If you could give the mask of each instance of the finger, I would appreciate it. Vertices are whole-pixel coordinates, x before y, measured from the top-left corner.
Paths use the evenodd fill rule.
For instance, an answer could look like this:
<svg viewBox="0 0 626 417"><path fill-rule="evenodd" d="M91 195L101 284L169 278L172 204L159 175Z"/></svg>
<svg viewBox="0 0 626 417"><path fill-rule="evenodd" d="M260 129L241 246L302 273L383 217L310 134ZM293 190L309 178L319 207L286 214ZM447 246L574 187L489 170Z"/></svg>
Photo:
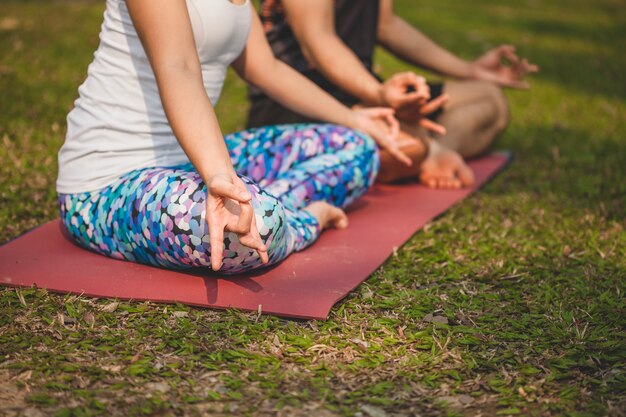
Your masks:
<svg viewBox="0 0 626 417"><path fill-rule="evenodd" d="M267 264L269 262L268 249L266 245L263 242L257 227L256 224L256 218L253 217L252 221L250 234L258 239L261 245L257 248L257 252L263 264Z"/></svg>
<svg viewBox="0 0 626 417"><path fill-rule="evenodd" d="M257 231L257 236L255 237L251 234L244 235L239 237L239 240L241 244L249 248L256 250L263 264L268 263L269 259L266 246L263 243Z"/></svg>
<svg viewBox="0 0 626 417"><path fill-rule="evenodd" d="M429 94L430 94L430 87L427 82L426 78L420 76L419 78L418 76L418 87L422 89Z"/></svg>
<svg viewBox="0 0 626 417"><path fill-rule="evenodd" d="M364 110L365 114L367 114L371 119L377 118L382 119L389 127L392 132L392 137L396 127L399 131L399 123L395 116L396 111L392 108L380 107L375 107Z"/></svg>
<svg viewBox="0 0 626 417"><path fill-rule="evenodd" d="M517 74L513 73L514 74L501 74L494 78L492 81L503 87L518 89L530 89L530 84L526 81L522 80Z"/></svg>
<svg viewBox="0 0 626 417"><path fill-rule="evenodd" d="M527 67L527 72L530 73L537 73L540 71L540 67L538 65L534 64L532 64L527 61L528 69Z"/></svg>
<svg viewBox="0 0 626 417"><path fill-rule="evenodd" d="M396 117L392 114L388 114L385 118L385 120L390 129L389 135L391 140L395 140L397 137L400 131L400 124Z"/></svg>
<svg viewBox="0 0 626 417"><path fill-rule="evenodd" d="M418 75L413 72L407 71L408 72L404 72L396 74L397 81L407 86L412 85L415 87L417 87L423 77L418 76Z"/></svg>
<svg viewBox="0 0 626 417"><path fill-rule="evenodd" d="M207 220L209 228L210 243L211 249L211 266L214 271L218 271L222 267L224 233L223 226L213 214L207 212Z"/></svg>
<svg viewBox="0 0 626 417"><path fill-rule="evenodd" d="M262 241L257 231L255 236L251 233L244 235L239 236L240 243L244 245L249 248L253 249L260 253L263 252L267 252L267 247Z"/></svg>
<svg viewBox="0 0 626 417"><path fill-rule="evenodd" d="M385 107L376 107L372 108L368 108L360 111L371 119L381 119L391 127L395 123L391 121L393 120L397 121L395 118L395 110L391 108Z"/></svg>
<svg viewBox="0 0 626 417"><path fill-rule="evenodd" d="M398 73L393 76L387 81L392 85L403 90L403 92L408 93L413 93L417 91L417 87L418 81L416 75L410 72L405 72L401 73Z"/></svg>
<svg viewBox="0 0 626 417"><path fill-rule="evenodd" d="M365 111L371 117L379 117L384 118L389 125L390 129L389 133L377 128L369 132L379 146L381 148L386 150L396 159L408 166L412 166L413 162L405 153L400 150L395 139L399 131L399 122L395 118L393 109L383 108L372 108Z"/></svg>
<svg viewBox="0 0 626 417"><path fill-rule="evenodd" d="M428 99L429 96L420 91L413 91L415 92L410 92L402 96L397 99L397 104L394 104L398 107L402 107L412 103L417 103L424 99Z"/></svg>
<svg viewBox="0 0 626 417"><path fill-rule="evenodd" d="M213 195L229 198L239 202L244 203L250 201L252 197L250 193L244 188L238 186L223 179L217 179L209 184L209 192Z"/></svg>
<svg viewBox="0 0 626 417"><path fill-rule="evenodd" d="M425 78L423 77L419 77L419 79L417 91L422 93L421 96L427 100L431 98L431 93L430 88Z"/></svg>
<svg viewBox="0 0 626 417"><path fill-rule="evenodd" d="M524 71L524 75L529 74L536 73L539 71L539 67L535 64L531 64L527 59L523 59L522 62L522 67Z"/></svg>
<svg viewBox="0 0 626 417"><path fill-rule="evenodd" d="M269 256L267 252L268 251L257 251L257 253L258 253L262 263L266 265L269 261Z"/></svg>
<svg viewBox="0 0 626 417"><path fill-rule="evenodd" d="M391 156L396 159L400 162L409 167L413 165L413 160L401 150L396 140L399 132L399 124L397 129L394 128L391 134L380 132L376 132L372 136L377 143L379 147L388 151Z"/></svg>
<svg viewBox="0 0 626 417"><path fill-rule="evenodd" d="M514 64L518 62L519 58L516 53L516 49L514 46L510 45L503 45L499 48L499 52L512 63Z"/></svg>
<svg viewBox="0 0 626 417"><path fill-rule="evenodd" d="M237 223L234 225L228 225L226 230L239 234L246 234L250 232L251 225L254 213L254 209L250 203L239 203L240 210Z"/></svg>
<svg viewBox="0 0 626 417"><path fill-rule="evenodd" d="M398 74L398 81L404 85L406 89L406 93L414 93L420 96L430 96L430 89L427 83L425 78L414 73L409 72Z"/></svg>
<svg viewBox="0 0 626 417"><path fill-rule="evenodd" d="M435 133L439 135L444 135L448 132L447 131L445 127L431 120L426 118L422 118L419 122L419 125L428 131Z"/></svg>
<svg viewBox="0 0 626 417"><path fill-rule="evenodd" d="M423 115L427 115L432 113L436 111L442 107L449 100L449 96L447 94L443 94L427 103L420 108L420 113Z"/></svg>
<svg viewBox="0 0 626 417"><path fill-rule="evenodd" d="M413 165L413 162L411 158L402 151L400 149L397 145L394 145L390 146L380 146L382 147L388 151L392 157L393 157L400 162L409 167Z"/></svg>
<svg viewBox="0 0 626 417"><path fill-rule="evenodd" d="M395 112L395 110L391 108L387 107L374 107L370 108L364 109L361 111L371 117L385 117L389 115L393 115Z"/></svg>

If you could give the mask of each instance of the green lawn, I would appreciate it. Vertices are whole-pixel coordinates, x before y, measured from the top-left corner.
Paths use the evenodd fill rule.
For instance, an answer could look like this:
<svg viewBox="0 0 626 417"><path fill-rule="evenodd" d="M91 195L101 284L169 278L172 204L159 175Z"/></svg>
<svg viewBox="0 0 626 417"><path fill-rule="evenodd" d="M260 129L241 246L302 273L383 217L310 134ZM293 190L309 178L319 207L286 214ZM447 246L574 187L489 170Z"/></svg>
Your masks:
<svg viewBox="0 0 626 417"><path fill-rule="evenodd" d="M237 312L54 295L35 290L0 289L0 415L49 416L138 415L370 416L449 415L611 416L626 415L626 76L626 0L431 1L398 0L398 11L449 48L468 58L498 43L510 42L543 68L529 92L508 92L514 120L498 146L516 153L513 165L482 191L421 230L370 279L336 307L327 321L300 322ZM56 153L63 140L65 120L97 43L104 1L1 0L0 11L0 242L56 217L55 197ZM225 132L243 127L246 106L243 83L230 77L218 110ZM382 52L377 64L384 75L406 68ZM447 318L447 324L425 321L429 313Z"/></svg>

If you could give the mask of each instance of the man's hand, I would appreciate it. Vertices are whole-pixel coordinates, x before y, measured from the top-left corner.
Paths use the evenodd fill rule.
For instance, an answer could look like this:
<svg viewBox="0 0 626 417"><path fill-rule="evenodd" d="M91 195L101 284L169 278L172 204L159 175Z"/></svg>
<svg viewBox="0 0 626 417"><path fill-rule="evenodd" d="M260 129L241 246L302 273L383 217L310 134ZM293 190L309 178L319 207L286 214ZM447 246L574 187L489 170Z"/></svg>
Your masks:
<svg viewBox="0 0 626 417"><path fill-rule="evenodd" d="M540 68L536 65L532 64L526 59L521 59L516 55L514 46L508 45L502 45L487 52L473 63L473 76L475 79L492 82L504 87L527 89L530 87L529 83L524 79L526 75L538 72Z"/></svg>
<svg viewBox="0 0 626 417"><path fill-rule="evenodd" d="M412 72L405 72L396 74L387 80L381 85L380 94L380 104L383 106L388 106L394 109L398 109L404 106L415 103L425 103L430 97L430 91L425 79Z"/></svg>
<svg viewBox="0 0 626 417"><path fill-rule="evenodd" d="M256 250L264 264L268 262L267 248L263 243L257 228L253 208L250 202L252 197L241 179L234 174L221 174L211 177L207 182L206 219L208 224L211 248L211 259L212 269L216 271L222 267L224 231L235 232L238 236L241 244Z"/></svg>

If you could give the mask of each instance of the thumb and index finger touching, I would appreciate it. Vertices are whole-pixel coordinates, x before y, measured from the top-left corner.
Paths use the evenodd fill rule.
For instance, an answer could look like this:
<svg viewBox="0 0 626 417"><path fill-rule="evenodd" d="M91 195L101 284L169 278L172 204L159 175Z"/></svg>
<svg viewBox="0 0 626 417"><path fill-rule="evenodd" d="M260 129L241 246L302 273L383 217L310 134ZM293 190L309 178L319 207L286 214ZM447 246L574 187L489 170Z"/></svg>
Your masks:
<svg viewBox="0 0 626 417"><path fill-rule="evenodd" d="M395 116L395 110L388 108L369 108L362 111L372 119L381 119L386 128L383 128L380 124L372 123L369 133L381 148L386 150L396 159L405 165L411 166L413 162L400 148L398 144L397 139L400 129L400 125Z"/></svg>
<svg viewBox="0 0 626 417"><path fill-rule="evenodd" d="M207 196L206 219L208 225L211 250L211 265L213 270L219 270L223 264L224 235L225 231L237 233L241 243L246 246L256 250L263 264L268 262L267 248L263 242L258 231L254 214L254 210L251 203L252 195L241 184L237 185L230 178L215 178L208 187L209 195ZM236 212L236 222L228 221L234 212L228 213L227 203L223 201L225 199L234 200L240 209ZM222 203L216 203L221 199Z"/></svg>

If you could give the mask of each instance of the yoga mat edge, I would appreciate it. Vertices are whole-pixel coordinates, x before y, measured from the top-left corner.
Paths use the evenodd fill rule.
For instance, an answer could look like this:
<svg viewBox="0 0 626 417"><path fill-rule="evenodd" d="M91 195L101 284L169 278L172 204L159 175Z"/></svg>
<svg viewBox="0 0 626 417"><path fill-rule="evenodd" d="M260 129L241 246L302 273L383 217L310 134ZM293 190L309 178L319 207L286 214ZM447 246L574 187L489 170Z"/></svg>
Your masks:
<svg viewBox="0 0 626 417"><path fill-rule="evenodd" d="M375 271L419 229L477 190L508 165L512 158L510 154L499 153L487 156L471 163L476 173L477 184L472 189L452 191L430 190L416 184L397 186L377 186L350 210L350 227L344 231L331 230L324 233L317 242L305 251L294 254L280 264L267 270L238 277L223 277L203 274L196 271L183 272L166 270L108 258L79 248L62 235L60 221L52 221L27 232L0 247L0 285L16 287L36 287L59 293L71 293L91 297L169 303L181 303L193 306L223 309L232 308L248 311L259 311L259 304L262 313L300 319L326 319L334 305L344 298ZM404 205L420 208L408 217Z"/></svg>

